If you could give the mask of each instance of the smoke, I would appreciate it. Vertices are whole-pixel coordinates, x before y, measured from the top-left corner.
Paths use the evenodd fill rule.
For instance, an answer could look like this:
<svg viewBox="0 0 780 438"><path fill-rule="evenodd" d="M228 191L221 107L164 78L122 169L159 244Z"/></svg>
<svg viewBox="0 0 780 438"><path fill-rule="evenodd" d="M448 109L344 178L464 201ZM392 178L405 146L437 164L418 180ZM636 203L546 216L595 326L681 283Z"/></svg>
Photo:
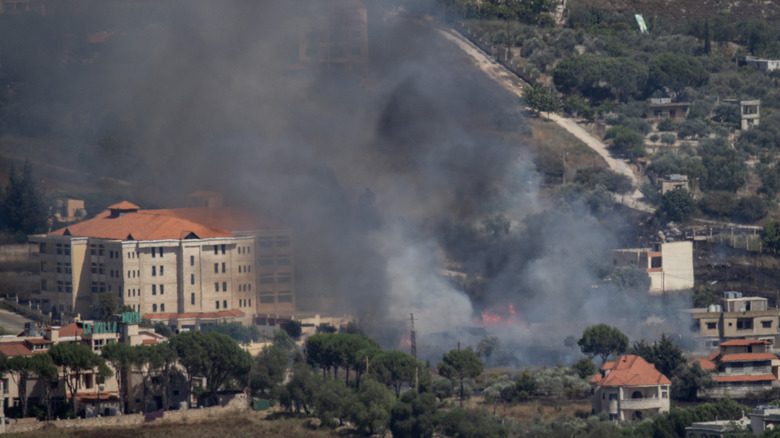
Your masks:
<svg viewBox="0 0 780 438"><path fill-rule="evenodd" d="M569 360L575 353L562 342L591 323L608 322L641 337L640 323L652 314L669 315L672 304L659 306L641 294L631 295L603 282L610 250L621 244L613 231L581 202L563 202L541 194L539 174L521 140L528 129L519 105L426 24L368 2L366 57L348 64L302 60L303 41L347 35L347 40L364 40L351 26L362 1L175 1L147 4L83 0L64 3L49 17L0 17L7 28L24 35L58 24L49 39L36 39L34 47L17 38L1 47L19 69L13 84L20 123L6 117L2 121L7 132L64 140L47 151L61 164L77 168L94 178L109 177L130 181L135 199L144 207L176 205L193 189L220 190L233 205L248 206L290 225L295 234L298 303L305 310L355 313L369 332L394 348L407 330L408 314L415 313L422 355L432 359L458 342L474 345L485 335L497 335L518 364ZM504 326L481 328L480 313L486 309L505 309L510 303L518 310L518 320ZM361 54L359 46L312 49L316 58L324 50ZM465 273L456 280L445 278L441 270L450 264ZM45 80L26 73L49 71Z"/></svg>

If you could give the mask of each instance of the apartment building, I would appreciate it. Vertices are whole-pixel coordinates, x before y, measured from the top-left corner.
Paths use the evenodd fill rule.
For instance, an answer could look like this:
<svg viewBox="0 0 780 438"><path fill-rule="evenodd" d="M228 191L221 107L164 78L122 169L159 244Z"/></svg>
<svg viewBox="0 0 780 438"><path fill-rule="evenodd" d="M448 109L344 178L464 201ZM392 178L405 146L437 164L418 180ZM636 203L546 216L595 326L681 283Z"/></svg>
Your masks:
<svg viewBox="0 0 780 438"><path fill-rule="evenodd" d="M736 339L754 339L766 341L771 349L780 339L780 309L769 307L768 299L760 297L744 297L741 292L733 291L728 291L723 294L720 304L711 305L705 308L696 308L688 310L693 320L693 329L703 349L708 350L718 347L724 341Z"/></svg>
<svg viewBox="0 0 780 438"><path fill-rule="evenodd" d="M30 241L39 245L40 291L29 298L43 309L62 313L87 315L103 294L115 294L121 303L151 319L172 321L187 320L195 324L231 320L250 322L255 314L292 314L295 308L294 291L294 276L290 233L281 227L258 219L243 211L225 208L193 208L144 210L132 203L124 201L113 205L93 218L41 235L31 236Z"/></svg>
<svg viewBox="0 0 780 438"><path fill-rule="evenodd" d="M691 241L657 243L651 248L618 249L613 252L613 264L617 266L634 266L646 270L651 281L649 292L653 294L661 294L669 292L684 291L694 287L693 245Z"/></svg>
<svg viewBox="0 0 780 438"><path fill-rule="evenodd" d="M752 393L757 393L772 389L778 382L777 377L780 361L776 355L770 351L771 346L767 341L755 339L732 339L721 343L718 352L705 359L700 360L703 369L709 369L712 373L713 386L702 390L702 396L712 398L743 398Z"/></svg>
<svg viewBox="0 0 780 438"><path fill-rule="evenodd" d="M593 413L607 412L611 420L616 421L639 420L662 413L668 412L670 408L670 393L671 381L651 364L646 361L641 357L636 355L623 355L612 361L607 361L602 365L599 373L592 377L593 394L592 403Z"/></svg>

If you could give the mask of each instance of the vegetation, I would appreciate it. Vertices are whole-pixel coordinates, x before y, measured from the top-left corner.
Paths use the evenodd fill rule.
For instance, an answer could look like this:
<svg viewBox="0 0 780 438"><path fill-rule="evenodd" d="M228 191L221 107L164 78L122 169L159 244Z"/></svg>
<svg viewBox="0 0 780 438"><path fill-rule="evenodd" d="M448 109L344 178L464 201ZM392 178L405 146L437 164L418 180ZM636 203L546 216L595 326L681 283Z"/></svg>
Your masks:
<svg viewBox="0 0 780 438"><path fill-rule="evenodd" d="M590 356L600 356L604 363L609 356L624 353L628 347L628 338L619 329L603 324L598 324L586 328L577 344L581 347L582 352Z"/></svg>
<svg viewBox="0 0 780 438"><path fill-rule="evenodd" d="M17 235L19 240L26 241L26 235L42 232L46 229L47 219L47 214L45 205L32 174L32 166L26 161L20 175L14 168L10 168L8 184L0 194L0 228L10 233Z"/></svg>
<svg viewBox="0 0 780 438"><path fill-rule="evenodd" d="M470 348L458 349L451 350L445 354L439 366L439 373L443 376L454 381L458 381L460 386L459 397L462 406L464 395L464 380L468 378L473 378L479 375L483 369L483 364L475 352Z"/></svg>

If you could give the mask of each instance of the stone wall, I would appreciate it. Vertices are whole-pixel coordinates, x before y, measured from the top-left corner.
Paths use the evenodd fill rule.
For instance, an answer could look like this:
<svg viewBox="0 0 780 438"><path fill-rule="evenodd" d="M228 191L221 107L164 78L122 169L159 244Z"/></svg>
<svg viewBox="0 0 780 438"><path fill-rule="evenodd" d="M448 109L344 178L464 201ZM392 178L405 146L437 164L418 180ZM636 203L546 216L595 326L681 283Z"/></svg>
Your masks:
<svg viewBox="0 0 780 438"><path fill-rule="evenodd" d="M138 426L145 424L165 424L195 421L222 416L227 413L242 411L249 409L248 400L245 394L238 394L225 406L189 409L173 411L163 411L155 413L122 415L111 417L82 418L51 421L31 421L27 419L6 426L6 433L17 433L35 431L44 428L75 429L87 429Z"/></svg>

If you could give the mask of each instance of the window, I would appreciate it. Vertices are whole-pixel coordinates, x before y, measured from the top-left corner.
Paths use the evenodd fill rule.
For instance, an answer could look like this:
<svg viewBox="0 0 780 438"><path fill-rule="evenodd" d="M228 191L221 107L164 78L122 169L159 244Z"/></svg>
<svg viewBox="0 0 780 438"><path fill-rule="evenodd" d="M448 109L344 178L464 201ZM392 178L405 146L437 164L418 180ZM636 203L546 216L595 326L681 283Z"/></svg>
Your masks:
<svg viewBox="0 0 780 438"><path fill-rule="evenodd" d="M103 256L104 254L104 247L103 245L99 245L99 251L98 249L99 256Z"/></svg>
<svg viewBox="0 0 780 438"><path fill-rule="evenodd" d="M100 292L105 292L106 290L106 283L102 282L100 282Z"/></svg>
<svg viewBox="0 0 780 438"><path fill-rule="evenodd" d="M99 273L100 274L104 274L104 263L103 265L102 263L98 265Z"/></svg>
<svg viewBox="0 0 780 438"><path fill-rule="evenodd" d="M274 278L272 274L264 274L260 276L260 283L263 284L269 284L274 283Z"/></svg>
<svg viewBox="0 0 780 438"><path fill-rule="evenodd" d="M46 243L44 242L40 243L39 244L39 252L42 254L46 254Z"/></svg>
<svg viewBox="0 0 780 438"><path fill-rule="evenodd" d="M96 245L92 244L91 246L90 244L90 255L95 256L97 253L96 249Z"/></svg>
<svg viewBox="0 0 780 438"><path fill-rule="evenodd" d="M71 281L66 281L65 284L65 292L67 293L71 293L72 291L72 285Z"/></svg>
<svg viewBox="0 0 780 438"><path fill-rule="evenodd" d="M157 271L157 267L156 266L152 266L151 269L151 274L152 276L156 276Z"/></svg>
<svg viewBox="0 0 780 438"><path fill-rule="evenodd" d="M191 305L195 305L195 302L196 298L195 293L191 293Z"/></svg>
<svg viewBox="0 0 780 438"><path fill-rule="evenodd" d="M274 296L270 295L272 296L260 296L260 304L275 303Z"/></svg>
<svg viewBox="0 0 780 438"><path fill-rule="evenodd" d="M164 293L164 286L162 283L159 287L160 293L160 295L163 295Z"/></svg>
<svg viewBox="0 0 780 438"><path fill-rule="evenodd" d="M165 304L163 303L161 304L160 305L160 311L163 312L165 311Z"/></svg>
<svg viewBox="0 0 780 438"><path fill-rule="evenodd" d="M214 273L219 273L219 263L214 263Z"/></svg>
<svg viewBox="0 0 780 438"><path fill-rule="evenodd" d="M282 236L278 236L276 237L276 241L275 243L277 247L286 247L290 245L290 241L288 237Z"/></svg>
<svg viewBox="0 0 780 438"><path fill-rule="evenodd" d="M762 327L763 328L771 328L772 326L772 321L770 320L764 320L766 321L761 321Z"/></svg>
<svg viewBox="0 0 780 438"><path fill-rule="evenodd" d="M260 247L264 247L265 248L269 247L273 247L274 243L273 239L268 237L267 237L260 239Z"/></svg>
<svg viewBox="0 0 780 438"><path fill-rule="evenodd" d="M56 271L57 273L61 273L62 271L62 264L58 262L56 265ZM42 272L44 271L45 263L46 262L41 262L42 264L41 268Z"/></svg>
<svg viewBox="0 0 780 438"><path fill-rule="evenodd" d="M221 246L221 252L223 255L226 254L226 246L227 245L223 244Z"/></svg>
<svg viewBox="0 0 780 438"><path fill-rule="evenodd" d="M58 244L60 243L56 244L56 253L57 255L61 255L63 252L62 248L62 244Z"/></svg>
<svg viewBox="0 0 780 438"><path fill-rule="evenodd" d="M159 268L160 277L161 276L165 275L164 274L164 266L161 265Z"/></svg>
<svg viewBox="0 0 780 438"><path fill-rule="evenodd" d="M292 295L280 295L278 298L278 302L281 303L291 303L292 301Z"/></svg>
<svg viewBox="0 0 780 438"><path fill-rule="evenodd" d="M224 262L222 262L222 273L226 273L226 263Z"/></svg>
<svg viewBox="0 0 780 438"><path fill-rule="evenodd" d="M41 289L42 291L46 291L48 289L47 286L47 280L43 279L41 281ZM62 282L58 282L58 284L60 283ZM59 291L61 291L60 289Z"/></svg>
<svg viewBox="0 0 780 438"><path fill-rule="evenodd" d="M274 265L274 259L275 258L266 256L260 258L259 263L262 266L270 266Z"/></svg>
<svg viewBox="0 0 780 438"><path fill-rule="evenodd" d="M216 282L214 284L215 291L218 292L219 292L219 284L220 283Z"/></svg>
<svg viewBox="0 0 780 438"><path fill-rule="evenodd" d="M91 273L93 274L97 274L97 264L95 263L91 263Z"/></svg>
<svg viewBox="0 0 780 438"><path fill-rule="evenodd" d="M64 256L65 255L70 255L70 244L65 244L63 247Z"/></svg>
<svg viewBox="0 0 780 438"><path fill-rule="evenodd" d="M751 318L738 318L737 321L737 330L749 330L753 329L753 319Z"/></svg>
<svg viewBox="0 0 780 438"><path fill-rule="evenodd" d="M152 285L152 295L156 295L157 293L157 285Z"/></svg>
<svg viewBox="0 0 780 438"><path fill-rule="evenodd" d="M162 259L163 255L163 247L159 247L159 255Z"/></svg>
<svg viewBox="0 0 780 438"><path fill-rule="evenodd" d="M65 273L69 273L68 274L72 273L71 267L71 263L70 262L66 262L65 265Z"/></svg>
<svg viewBox="0 0 780 438"><path fill-rule="evenodd" d="M155 258L156 256L155 248L151 248L151 252L152 258Z"/></svg>
<svg viewBox="0 0 780 438"><path fill-rule="evenodd" d="M227 301L225 300L223 300L223 308L226 309L228 308Z"/></svg>
<svg viewBox="0 0 780 438"><path fill-rule="evenodd" d="M213 248L214 250L214 255L218 255L218 246L216 245L215 244Z"/></svg>
<svg viewBox="0 0 780 438"><path fill-rule="evenodd" d="M277 265L286 266L290 265L290 257L288 256L278 256L276 260Z"/></svg>
<svg viewBox="0 0 780 438"><path fill-rule="evenodd" d="M220 309L220 302L218 300L215 302L216 308L216 309Z"/></svg>
<svg viewBox="0 0 780 438"><path fill-rule="evenodd" d="M717 323L715 322L708 322L707 321L706 326L708 330L712 330L717 329Z"/></svg>
<svg viewBox="0 0 780 438"><path fill-rule="evenodd" d="M251 297L248 301L248 306L251 307Z"/></svg>
<svg viewBox="0 0 780 438"><path fill-rule="evenodd" d="M276 278L278 283L290 283L291 279L291 275L289 274L283 273L281 274L277 274L277 278Z"/></svg>
<svg viewBox="0 0 780 438"><path fill-rule="evenodd" d="M222 290L225 292L227 292L228 288L227 290L227 282L223 282L222 285Z"/></svg>
<svg viewBox="0 0 780 438"><path fill-rule="evenodd" d="M195 283L195 274L191 274L190 277L190 281L191 285L194 285Z"/></svg>
<svg viewBox="0 0 780 438"><path fill-rule="evenodd" d="M195 258L192 254L190 257L190 266L194 266L195 264Z"/></svg>
<svg viewBox="0 0 780 438"><path fill-rule="evenodd" d="M153 304L152 307L153 312L157 312L157 304Z"/></svg>
<svg viewBox="0 0 780 438"><path fill-rule="evenodd" d="M91 292L95 293L98 292L98 286L96 282L91 282Z"/></svg>
<svg viewBox="0 0 780 438"><path fill-rule="evenodd" d="M662 257L652 257L651 260L651 268L662 268Z"/></svg>

